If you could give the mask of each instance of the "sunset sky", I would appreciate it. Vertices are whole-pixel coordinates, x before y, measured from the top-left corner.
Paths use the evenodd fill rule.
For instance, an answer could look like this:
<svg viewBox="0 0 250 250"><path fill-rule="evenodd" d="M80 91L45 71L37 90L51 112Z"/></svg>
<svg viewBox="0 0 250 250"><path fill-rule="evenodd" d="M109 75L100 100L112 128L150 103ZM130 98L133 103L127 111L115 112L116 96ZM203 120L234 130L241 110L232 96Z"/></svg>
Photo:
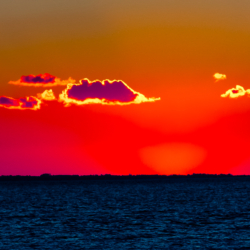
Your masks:
<svg viewBox="0 0 250 250"><path fill-rule="evenodd" d="M250 174L250 89L250 27L250 0L211 0L207 1L193 0L186 1L180 0L104 0L1 0L0 5L0 69L0 175L39 175L44 173L59 174L120 174L184 174L201 173Z"/></svg>

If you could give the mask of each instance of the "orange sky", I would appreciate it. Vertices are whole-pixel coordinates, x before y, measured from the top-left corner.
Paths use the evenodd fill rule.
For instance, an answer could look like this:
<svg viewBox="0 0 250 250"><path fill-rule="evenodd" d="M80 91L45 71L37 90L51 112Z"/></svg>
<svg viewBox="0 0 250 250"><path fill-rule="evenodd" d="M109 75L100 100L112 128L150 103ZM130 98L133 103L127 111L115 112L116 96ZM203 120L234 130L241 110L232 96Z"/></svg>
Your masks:
<svg viewBox="0 0 250 250"><path fill-rule="evenodd" d="M43 92L45 88L39 88L10 85L8 81L15 81L23 75L49 73L64 80L71 77L77 81L84 78L92 80L117 79L123 80L130 87L148 97L161 97L161 100L153 103L133 104L126 106L112 106L92 105L64 108L62 104L51 103L37 111L29 110L25 111L0 109L0 134L3 142L0 146L0 174L33 174L37 175L47 172L54 174L99 174L103 173L122 174L143 174L156 173L160 174L212 173L250 174L250 153L248 155L250 99L246 96L235 99L222 98L221 94L238 85L250 90L250 76L248 66L250 62L250 19L249 14L250 4L249 0L236 1L222 0L200 1L160 0L137 2L130 0L125 1L37 0L9 1L0 2L0 21L1 25L0 52L1 56L0 95L16 98L36 95ZM228 77L222 81L216 81L212 76L217 72L224 74ZM52 88L57 97L66 86L58 86Z"/></svg>

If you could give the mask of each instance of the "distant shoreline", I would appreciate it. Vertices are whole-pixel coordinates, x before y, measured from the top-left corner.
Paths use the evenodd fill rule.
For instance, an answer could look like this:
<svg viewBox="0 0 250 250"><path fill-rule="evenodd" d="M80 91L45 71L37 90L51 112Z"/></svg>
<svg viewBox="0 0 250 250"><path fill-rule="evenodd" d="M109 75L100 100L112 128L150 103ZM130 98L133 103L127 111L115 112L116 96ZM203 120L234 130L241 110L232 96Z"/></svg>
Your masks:
<svg viewBox="0 0 250 250"><path fill-rule="evenodd" d="M0 176L0 182L3 181L57 181L80 180L144 180L148 179L153 180L181 179L191 179L218 178L228 178L232 179L239 178L249 178L250 180L250 175L240 175L222 174L216 175L218 174L203 174L181 175L127 175L112 175L108 174L102 175L81 175L83 176L75 175L57 175L43 174L39 176L24 176L18 175L14 176L10 175L4 175Z"/></svg>

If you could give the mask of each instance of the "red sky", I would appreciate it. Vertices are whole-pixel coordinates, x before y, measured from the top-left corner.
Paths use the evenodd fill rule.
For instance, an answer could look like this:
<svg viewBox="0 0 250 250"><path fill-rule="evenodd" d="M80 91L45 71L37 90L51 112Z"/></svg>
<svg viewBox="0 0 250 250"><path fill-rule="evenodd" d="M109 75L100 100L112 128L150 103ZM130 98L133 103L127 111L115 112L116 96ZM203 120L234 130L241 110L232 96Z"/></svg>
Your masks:
<svg viewBox="0 0 250 250"><path fill-rule="evenodd" d="M198 1L147 0L142 2L126 1L103 1L29 0L18 1L10 0L0 2L1 24L0 52L1 56L0 95L15 98L35 96L47 88L10 85L8 81L17 81L21 76L49 73L63 80L71 77L77 81L86 77L91 80L119 79L123 81L131 88L147 97L161 97L160 101L126 105L127 106L92 104L66 107L56 101L43 104L39 110L13 110L0 108L0 175L39 175L43 173L60 174L156 174L221 173L250 174L250 154L248 149L250 120L250 100L247 95L236 99L222 98L221 94L238 85L250 90L250 76L248 66L250 62L250 19L249 15L250 3L246 0L240 2L224 0ZM212 76L217 72L227 75L226 80L216 81ZM66 86L51 87L57 98Z"/></svg>

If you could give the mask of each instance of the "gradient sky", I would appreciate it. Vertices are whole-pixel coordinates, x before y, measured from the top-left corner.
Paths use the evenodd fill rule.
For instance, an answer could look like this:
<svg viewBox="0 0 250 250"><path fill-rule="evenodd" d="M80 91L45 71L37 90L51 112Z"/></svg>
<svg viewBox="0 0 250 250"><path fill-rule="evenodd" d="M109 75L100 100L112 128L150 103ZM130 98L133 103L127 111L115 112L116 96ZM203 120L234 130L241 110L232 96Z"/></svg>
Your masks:
<svg viewBox="0 0 250 250"><path fill-rule="evenodd" d="M130 88L141 93L147 97L161 97L160 101L122 106L94 104L64 107L62 103L52 102L45 105L39 110L13 110L0 108L0 175L39 175L43 173L60 174L172 174L215 173L250 174L250 154L249 147L250 131L250 98L245 96L234 99L220 97L228 90L238 85L250 89L250 29L250 0L212 0L208 1L192 0L146 0L142 1L122 0L69 0L1 0L0 5L0 69L0 95L15 98L34 96L43 92L45 88L10 85L8 81L16 81L23 75L35 75L48 73L64 80L71 77L77 81L86 78L91 80L118 79L124 81ZM217 72L227 75L226 80L216 81L212 76ZM57 86L52 89L57 96L61 93L65 86Z"/></svg>

